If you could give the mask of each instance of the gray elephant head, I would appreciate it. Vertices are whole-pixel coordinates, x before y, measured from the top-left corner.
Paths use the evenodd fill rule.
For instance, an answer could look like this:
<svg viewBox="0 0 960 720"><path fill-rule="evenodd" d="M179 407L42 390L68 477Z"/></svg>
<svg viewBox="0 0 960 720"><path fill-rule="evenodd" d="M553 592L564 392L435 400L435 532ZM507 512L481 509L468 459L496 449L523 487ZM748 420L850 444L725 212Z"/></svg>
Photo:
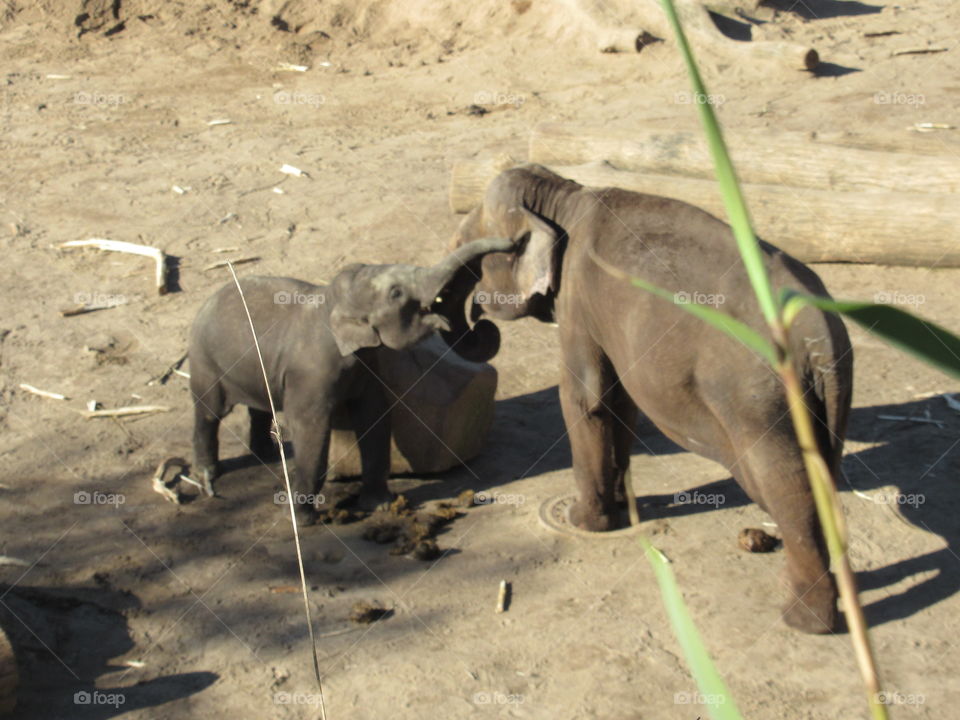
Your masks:
<svg viewBox="0 0 960 720"><path fill-rule="evenodd" d="M465 247L476 238L491 235L513 239L514 244L509 252L493 253L482 258L482 277L475 287L471 319L486 315L496 320L511 320L529 316L548 322L553 321L553 305L560 283L560 273L566 236L559 223L539 213L542 205L559 204L562 196L581 188L578 184L565 179L540 166L529 165L503 172L489 185L483 203L470 212L460 224L451 242L452 247Z"/></svg>
<svg viewBox="0 0 960 720"><path fill-rule="evenodd" d="M402 265L350 265L340 272L331 283L334 305L330 315L330 327L342 355L348 355L362 348L383 345L396 351L409 347L438 330L446 342L464 358L482 363L495 355L499 347L499 333L490 322L480 322L471 328L465 317L465 304L480 276L480 264L485 254L508 251L513 245L510 240L486 238L466 243L436 265L429 267Z"/></svg>

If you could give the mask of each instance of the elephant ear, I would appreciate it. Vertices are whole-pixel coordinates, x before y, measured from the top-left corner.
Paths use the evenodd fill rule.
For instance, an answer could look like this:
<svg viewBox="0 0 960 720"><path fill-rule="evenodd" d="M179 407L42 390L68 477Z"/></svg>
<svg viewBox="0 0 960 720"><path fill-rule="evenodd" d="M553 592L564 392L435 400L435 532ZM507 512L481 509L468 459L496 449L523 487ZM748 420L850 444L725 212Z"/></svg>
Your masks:
<svg viewBox="0 0 960 720"><path fill-rule="evenodd" d="M551 291L555 291L558 286L558 255L557 248L558 238L557 233L551 225L534 213L524 208L520 208L525 217L524 227L515 238L519 248L514 271L518 288L528 298L535 294L547 295Z"/></svg>
<svg viewBox="0 0 960 720"><path fill-rule="evenodd" d="M378 334L371 323L369 314L359 309L358 295L362 289L363 279L356 277L366 266L359 264L353 264L348 266L335 277L332 284L334 291L335 304L329 316L330 329L341 355L346 357L363 348L380 346L381 342Z"/></svg>

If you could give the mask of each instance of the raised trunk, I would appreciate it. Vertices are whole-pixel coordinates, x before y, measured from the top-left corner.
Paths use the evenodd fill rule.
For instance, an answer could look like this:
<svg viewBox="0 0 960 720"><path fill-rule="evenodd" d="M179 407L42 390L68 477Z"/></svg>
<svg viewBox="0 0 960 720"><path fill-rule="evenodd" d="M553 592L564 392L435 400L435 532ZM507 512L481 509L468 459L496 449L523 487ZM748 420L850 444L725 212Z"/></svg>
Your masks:
<svg viewBox="0 0 960 720"><path fill-rule="evenodd" d="M471 327L467 321L465 309L474 288L482 275L481 264L483 258L487 253L508 251L514 246L511 240L490 238L477 240L462 246L434 267L422 269L418 282L418 293L424 306L446 318L451 326L449 331L440 331L441 337L460 357L473 362L485 362L494 357L499 349L500 335L496 326L487 321L481 320Z"/></svg>

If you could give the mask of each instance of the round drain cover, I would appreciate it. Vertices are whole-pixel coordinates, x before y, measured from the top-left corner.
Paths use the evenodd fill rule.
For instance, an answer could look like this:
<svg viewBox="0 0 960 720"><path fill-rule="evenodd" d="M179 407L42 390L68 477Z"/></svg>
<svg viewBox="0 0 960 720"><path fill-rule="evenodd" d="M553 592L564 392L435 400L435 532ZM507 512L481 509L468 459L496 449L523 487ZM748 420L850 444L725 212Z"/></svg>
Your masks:
<svg viewBox="0 0 960 720"><path fill-rule="evenodd" d="M571 525L569 518L569 512L577 498L577 493L569 493L548 499L539 508L538 517L541 524L546 528L552 531L573 536L595 538L620 538L637 534L641 531L641 526L630 526L627 507L622 508L620 521L622 526L620 529L604 532L598 532L588 531Z"/></svg>

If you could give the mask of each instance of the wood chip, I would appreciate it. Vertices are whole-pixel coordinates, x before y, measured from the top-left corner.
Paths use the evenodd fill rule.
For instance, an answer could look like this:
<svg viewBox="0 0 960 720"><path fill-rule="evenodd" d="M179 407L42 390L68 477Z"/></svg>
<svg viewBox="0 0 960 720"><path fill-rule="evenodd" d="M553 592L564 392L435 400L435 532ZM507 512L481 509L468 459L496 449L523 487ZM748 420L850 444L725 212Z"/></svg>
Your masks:
<svg viewBox="0 0 960 720"><path fill-rule="evenodd" d="M19 387L24 390L33 394L43 397L56 400L68 400L69 398L62 394L53 392L45 391L25 383L20 383Z"/></svg>
<svg viewBox="0 0 960 720"><path fill-rule="evenodd" d="M505 580L501 580L499 588L496 610L497 613L504 613L508 605L508 599L510 592L510 584Z"/></svg>
<svg viewBox="0 0 960 720"><path fill-rule="evenodd" d="M211 127L232 124L233 121L230 119L215 119L207 122L207 125Z"/></svg>
<svg viewBox="0 0 960 720"><path fill-rule="evenodd" d="M286 174L298 177L309 177L307 173L296 167L287 164L283 164L280 169L280 172Z"/></svg>
<svg viewBox="0 0 960 720"><path fill-rule="evenodd" d="M310 69L309 66L299 65L289 63L285 62L279 62L276 70L294 72L306 72Z"/></svg>
<svg viewBox="0 0 960 720"><path fill-rule="evenodd" d="M138 244L99 238L91 238L86 240L69 241L60 245L61 248L91 247L102 250L120 252L145 256L153 258L156 263L156 284L159 295L167 294L167 266L165 254L159 248Z"/></svg>

